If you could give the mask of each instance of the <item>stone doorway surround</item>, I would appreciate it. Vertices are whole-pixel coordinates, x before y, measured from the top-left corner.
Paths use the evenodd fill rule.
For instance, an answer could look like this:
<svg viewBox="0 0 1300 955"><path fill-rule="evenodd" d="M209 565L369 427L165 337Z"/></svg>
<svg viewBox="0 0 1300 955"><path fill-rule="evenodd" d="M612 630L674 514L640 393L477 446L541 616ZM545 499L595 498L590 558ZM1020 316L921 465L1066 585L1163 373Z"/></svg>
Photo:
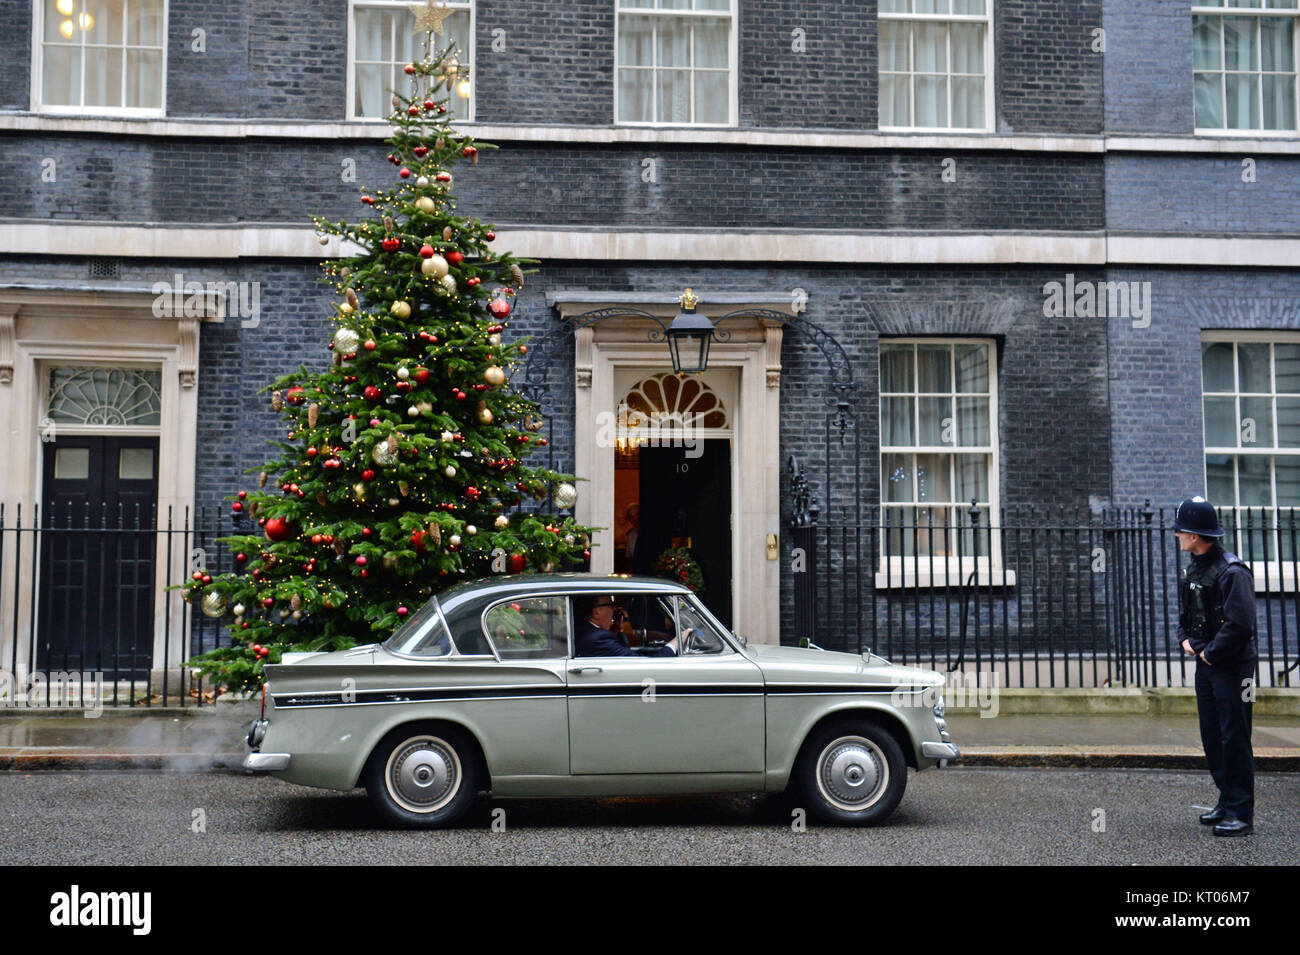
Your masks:
<svg viewBox="0 0 1300 955"><path fill-rule="evenodd" d="M780 644L779 596L780 574L779 548L769 549L769 537L779 542L780 526L779 487L779 413L782 325L769 319L729 319L724 328L730 332L730 341L711 343L708 368L735 368L739 377L737 407L730 409L733 430L732 510L733 610L735 629L755 643ZM581 479L575 516L581 523L597 526L592 553L592 573L607 574L613 571L615 447L597 444L600 412L614 413L619 399L614 370L627 367L671 369L667 342L650 342L648 334L659 327L647 318L619 316L575 331L575 416L574 427L575 475ZM676 293L638 293L574 290L548 293L547 302L564 320L591 310L623 306L644 310L668 323L680 310ZM745 308L777 309L795 314L791 296L778 297L767 293L715 293L696 287L701 300L696 311L712 318Z"/></svg>
<svg viewBox="0 0 1300 955"><path fill-rule="evenodd" d="M0 421L4 422L7 463L0 471L0 500L4 506L4 560L0 575L0 668L9 669L14 663L33 670L30 635L35 625L32 602L40 596L31 534L13 533L20 507L24 527L31 527L35 504L42 496L42 433L48 431L46 389L50 368L57 366L146 368L161 371L161 415L158 427L114 430L115 434L146 433L158 436L158 513L164 526L171 507L174 528L183 526L186 513L193 514L198 395L199 324L224 320L224 297L219 293L201 292L187 315L154 314L159 296L154 288L83 285L71 287L0 284ZM180 593L165 591L166 584L180 581L188 571L188 548L178 535L169 548L164 533L157 536L155 571L153 670L157 676L165 665L177 673L187 644ZM60 426L60 433L92 433L103 428ZM15 546L18 535L25 538L21 551Z"/></svg>

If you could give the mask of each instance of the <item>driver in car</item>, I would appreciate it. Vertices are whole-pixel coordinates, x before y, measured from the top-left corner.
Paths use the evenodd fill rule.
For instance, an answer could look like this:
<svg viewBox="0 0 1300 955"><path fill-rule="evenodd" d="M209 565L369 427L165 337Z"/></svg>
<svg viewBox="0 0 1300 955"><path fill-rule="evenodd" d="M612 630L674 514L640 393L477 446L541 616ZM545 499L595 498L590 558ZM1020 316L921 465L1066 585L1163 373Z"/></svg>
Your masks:
<svg viewBox="0 0 1300 955"><path fill-rule="evenodd" d="M575 656L620 656L635 655L664 657L678 655L680 638L674 637L662 646L632 649L621 631L616 627L616 617L624 612L615 608L613 597L608 595L598 595L578 602L580 612L585 610L584 619L575 629Z"/></svg>

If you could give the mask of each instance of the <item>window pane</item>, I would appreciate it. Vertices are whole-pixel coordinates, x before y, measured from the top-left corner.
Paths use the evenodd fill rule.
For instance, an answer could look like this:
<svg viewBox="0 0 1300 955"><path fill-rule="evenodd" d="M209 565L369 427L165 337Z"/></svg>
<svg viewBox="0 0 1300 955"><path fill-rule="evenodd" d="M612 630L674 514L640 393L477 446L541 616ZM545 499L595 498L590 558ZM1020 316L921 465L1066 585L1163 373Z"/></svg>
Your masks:
<svg viewBox="0 0 1300 955"><path fill-rule="evenodd" d="M957 499L967 503L973 499L979 502L989 501L988 481L989 459L988 455L957 455L954 462L957 481Z"/></svg>
<svg viewBox="0 0 1300 955"><path fill-rule="evenodd" d="M122 80L123 52L121 47L113 49L88 47L85 51L85 106L122 106Z"/></svg>
<svg viewBox="0 0 1300 955"><path fill-rule="evenodd" d="M950 361L951 355L951 347L946 345L935 346L931 345L919 345L917 351L919 378L919 392L952 393L952 377Z"/></svg>
<svg viewBox="0 0 1300 955"><path fill-rule="evenodd" d="M881 381L880 392L910 392L914 390L913 366L913 347L909 345L900 346L881 344L880 349Z"/></svg>
<svg viewBox="0 0 1300 955"><path fill-rule="evenodd" d="M879 24L879 69L883 71L906 71L908 67L907 45L908 41L908 25L902 22L885 20Z"/></svg>
<svg viewBox="0 0 1300 955"><path fill-rule="evenodd" d="M984 26L977 24L956 23L951 26L952 73L984 74Z"/></svg>
<svg viewBox="0 0 1300 955"><path fill-rule="evenodd" d="M1237 436L1235 398L1204 398L1205 427L1205 447L1237 447Z"/></svg>
<svg viewBox="0 0 1300 955"><path fill-rule="evenodd" d="M912 26L915 38L915 70L919 72L942 73L948 71L947 39L948 25L939 23L917 23Z"/></svg>
<svg viewBox="0 0 1300 955"><path fill-rule="evenodd" d="M989 399L976 397L963 397L957 399L958 424L959 428L958 437L960 445L964 447L981 447L990 445L990 435L989 422L990 414Z"/></svg>
<svg viewBox="0 0 1300 955"><path fill-rule="evenodd" d="M689 66L689 47L690 29L689 24L685 19L677 17L659 18L657 25L656 44L657 66Z"/></svg>
<svg viewBox="0 0 1300 955"><path fill-rule="evenodd" d="M1223 86L1223 75L1218 73L1207 74L1198 72L1195 76L1195 125L1199 128L1224 128L1224 119L1222 106Z"/></svg>
<svg viewBox="0 0 1300 955"><path fill-rule="evenodd" d="M1258 52L1255 42L1256 17L1223 17L1223 38L1225 58L1225 69L1230 70L1259 70Z"/></svg>
<svg viewBox="0 0 1300 955"><path fill-rule="evenodd" d="M952 490L949 472L952 456L947 454L917 454L916 459L916 493L918 502L952 502Z"/></svg>
<svg viewBox="0 0 1300 955"><path fill-rule="evenodd" d="M652 84L654 73L650 70L619 69L619 119L625 122L649 122L653 120L652 109Z"/></svg>
<svg viewBox="0 0 1300 955"><path fill-rule="evenodd" d="M695 72L695 113L694 122L705 123L725 124L729 122L729 104L728 75L725 71Z"/></svg>
<svg viewBox="0 0 1300 955"><path fill-rule="evenodd" d="M1294 51L1294 18L1284 18L1264 17L1260 19L1261 43L1261 65L1263 70L1269 72L1290 72L1295 70Z"/></svg>
<svg viewBox="0 0 1300 955"><path fill-rule="evenodd" d="M653 66L652 56L653 52L653 19L647 16L624 16L619 18L619 66Z"/></svg>
<svg viewBox="0 0 1300 955"><path fill-rule="evenodd" d="M1263 455L1242 455L1238 457L1240 506L1269 506L1273 504L1272 498L1270 468L1270 457Z"/></svg>
<svg viewBox="0 0 1300 955"><path fill-rule="evenodd" d="M945 397L923 397L918 400L919 422L919 436L917 444L922 446L953 445L955 436L952 418L952 398Z"/></svg>
<svg viewBox="0 0 1300 955"><path fill-rule="evenodd" d="M1274 345L1275 375L1275 385L1278 393L1300 394L1300 344L1280 343Z"/></svg>
<svg viewBox="0 0 1300 955"><path fill-rule="evenodd" d="M1300 448L1300 398L1278 397L1277 402L1277 438L1279 447Z"/></svg>
<svg viewBox="0 0 1300 955"><path fill-rule="evenodd" d="M656 71L655 72L658 100L656 121L685 123L690 121L690 97L691 93L690 72L686 70Z"/></svg>
<svg viewBox="0 0 1300 955"><path fill-rule="evenodd" d="M1234 470L1234 457L1226 455L1211 455L1206 457L1207 489L1209 498L1220 506L1235 506L1236 502Z"/></svg>
<svg viewBox="0 0 1300 955"><path fill-rule="evenodd" d="M123 0L84 0L84 13L80 13L74 18L81 30L87 43L116 45L121 46L124 40Z"/></svg>
<svg viewBox="0 0 1300 955"><path fill-rule="evenodd" d="M1263 77L1262 124L1263 128L1273 130L1296 130L1296 104L1295 91L1296 77L1294 73L1289 75L1267 75Z"/></svg>
<svg viewBox="0 0 1300 955"><path fill-rule="evenodd" d="M1250 398L1242 397L1241 402L1241 422L1242 446L1249 448L1264 448L1273 447L1272 412L1272 398Z"/></svg>
<svg viewBox="0 0 1300 955"><path fill-rule="evenodd" d="M947 92L947 80L943 77L928 77L920 76L915 79L915 127L948 127Z"/></svg>
<svg viewBox="0 0 1300 955"><path fill-rule="evenodd" d="M130 107L143 108L162 108L162 51L127 49L126 54L126 105Z"/></svg>
<svg viewBox="0 0 1300 955"><path fill-rule="evenodd" d="M987 346L958 344L955 349L957 380L957 391L962 392L986 394L989 392L988 361L989 350Z"/></svg>
<svg viewBox="0 0 1300 955"><path fill-rule="evenodd" d="M1194 16L1193 39L1194 69L1201 70L1221 70L1220 25L1222 20L1218 17L1210 17Z"/></svg>
<svg viewBox="0 0 1300 955"><path fill-rule="evenodd" d="M883 551L886 556L901 557L911 557L915 552L917 533L917 513L915 509L909 508L890 507L883 509L882 517L885 524L885 529L882 538Z"/></svg>
<svg viewBox="0 0 1300 955"><path fill-rule="evenodd" d="M46 46L43 51L42 80L42 101L49 105L80 105L80 78L81 52L79 48L63 46Z"/></svg>
<svg viewBox="0 0 1300 955"><path fill-rule="evenodd" d="M881 88L880 99L880 125L884 127L911 125L909 102L910 79L906 76L883 74L880 77Z"/></svg>
<svg viewBox="0 0 1300 955"><path fill-rule="evenodd" d="M696 22L694 30L694 67L699 68L717 68L726 69L729 65L729 21L707 19Z"/></svg>
<svg viewBox="0 0 1300 955"><path fill-rule="evenodd" d="M154 477L153 460L154 451L150 448L121 448L119 455L119 478L126 480L150 480Z"/></svg>
<svg viewBox="0 0 1300 955"><path fill-rule="evenodd" d="M163 17L162 0L130 0L127 11L126 42L132 45L147 45L161 47L163 43Z"/></svg>
<svg viewBox="0 0 1300 955"><path fill-rule="evenodd" d="M911 446L915 444L913 432L913 418L914 398L882 398L881 403L881 419L882 445L889 447Z"/></svg>
<svg viewBox="0 0 1300 955"><path fill-rule="evenodd" d="M77 36L76 19L77 8L72 5L73 0L65 0L67 5L63 8L69 13L61 12L57 5L57 0L45 0L44 25L44 31L43 40L48 41L75 42L79 44L81 39Z"/></svg>
<svg viewBox="0 0 1300 955"><path fill-rule="evenodd" d="M567 599L560 597L541 597L537 598L524 598L490 608L484 618L484 624L497 650L503 658L543 658L566 657L568 653L568 628L566 612Z"/></svg>
<svg viewBox="0 0 1300 955"><path fill-rule="evenodd" d="M1219 342L1215 343L1203 343L1202 351L1203 392L1232 392L1236 390L1233 364L1234 358L1233 344L1229 342ZM1300 365L1296 370L1300 374Z"/></svg>
<svg viewBox="0 0 1300 955"><path fill-rule="evenodd" d="M1236 346L1239 367L1238 388L1241 393L1271 393L1270 346L1266 343L1240 343Z"/></svg>
<svg viewBox="0 0 1300 955"><path fill-rule="evenodd" d="M891 12L902 13L911 12L909 2L909 0L879 0L879 12Z"/></svg>
<svg viewBox="0 0 1300 955"><path fill-rule="evenodd" d="M983 15L986 13L985 4L985 0L953 0L953 4L952 13L959 15Z"/></svg>
<svg viewBox="0 0 1300 955"><path fill-rule="evenodd" d="M86 448L57 448L55 451L54 480L87 480L89 476L89 464L90 450Z"/></svg>
<svg viewBox="0 0 1300 955"><path fill-rule="evenodd" d="M984 94L986 81L982 78L971 78L955 77L952 81L952 124L954 128L983 128L986 123Z"/></svg>
<svg viewBox="0 0 1300 955"><path fill-rule="evenodd" d="M391 14L383 11L370 9L358 9L356 13L355 46L355 61L386 61L391 59L390 41L391 33Z"/></svg>
<svg viewBox="0 0 1300 955"><path fill-rule="evenodd" d="M1259 128L1260 107L1258 77L1251 74L1236 75L1228 73L1225 77L1225 89L1227 100L1227 128L1236 129L1250 129Z"/></svg>
<svg viewBox="0 0 1300 955"><path fill-rule="evenodd" d="M700 10L730 10L730 0L695 0L695 9Z"/></svg>
<svg viewBox="0 0 1300 955"><path fill-rule="evenodd" d="M1279 506L1291 507L1300 506L1300 458L1283 456L1278 456L1275 461L1277 488L1277 502Z"/></svg>
<svg viewBox="0 0 1300 955"><path fill-rule="evenodd" d="M915 12L920 13L950 13L950 0L916 0L915 5Z"/></svg>
<svg viewBox="0 0 1300 955"><path fill-rule="evenodd" d="M355 116L366 118L378 118L386 115L385 104L387 100L384 89L388 67L376 65L357 65L356 70L354 104Z"/></svg>
<svg viewBox="0 0 1300 955"><path fill-rule="evenodd" d="M882 458L882 485L885 502L912 502L912 475L910 465L911 455L895 454L884 454Z"/></svg>

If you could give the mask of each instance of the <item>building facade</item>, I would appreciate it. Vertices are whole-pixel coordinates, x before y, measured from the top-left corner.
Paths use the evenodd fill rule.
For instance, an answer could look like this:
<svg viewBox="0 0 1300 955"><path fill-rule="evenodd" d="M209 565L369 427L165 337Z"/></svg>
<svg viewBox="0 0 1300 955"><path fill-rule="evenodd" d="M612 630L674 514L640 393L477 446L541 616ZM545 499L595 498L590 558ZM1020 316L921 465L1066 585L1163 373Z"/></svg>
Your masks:
<svg viewBox="0 0 1300 955"><path fill-rule="evenodd" d="M556 465L581 477L577 518L600 527L592 570L641 570L663 545L689 542L705 568L711 606L723 621L762 643L803 637L796 525L806 487L818 507L823 615L841 645L861 644L866 591L910 605L872 610L868 645L915 630L909 653L949 653L960 608L938 585L963 580L991 623L1028 618L1005 537L944 531L948 525L1001 526L1007 509L1062 506L1090 518L1121 505L1168 506L1195 491L1273 522L1300 500L1300 103L1296 63L1300 10L1279 0L1244 8L1202 0L898 0L790 3L731 0L476 0L446 5L471 81L456 113L476 137L502 147L457 170L457 209L496 225L501 247L542 261L519 295L513 330L543 342L545 409ZM359 218L361 187L387 182L385 92L419 48L407 4L379 0L0 0L0 329L0 401L11 449L0 492L9 528L81 502L156 508L178 523L226 520L225 498L264 460L275 420L258 390L293 363L325 364L331 299L317 280L323 249L308 217ZM165 584L185 571L193 541L114 557L117 579L91 585L65 567L96 564L89 550L53 565L15 530L0 581L0 655L36 668L52 631L88 626L57 615L87 595L150 618L123 666L154 670L182 659ZM681 385L647 319L613 318L576 331L564 323L591 309L623 307L670 318L688 286L709 316L764 309L790 318L732 317L704 375ZM655 443L601 430L636 407L672 414L708 407L702 431ZM1281 579L1293 555L1280 534L1256 553ZM1039 648L1053 622L1016 635L1019 650ZM188 293L160 306L159 286Z"/></svg>

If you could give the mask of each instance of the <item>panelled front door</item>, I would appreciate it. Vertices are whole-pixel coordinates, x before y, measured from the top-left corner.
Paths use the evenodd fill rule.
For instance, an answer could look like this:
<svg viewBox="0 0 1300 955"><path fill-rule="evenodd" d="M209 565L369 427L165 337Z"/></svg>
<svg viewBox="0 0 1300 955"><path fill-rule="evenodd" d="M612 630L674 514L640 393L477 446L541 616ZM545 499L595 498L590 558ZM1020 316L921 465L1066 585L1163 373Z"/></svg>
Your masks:
<svg viewBox="0 0 1300 955"><path fill-rule="evenodd" d="M151 662L155 573L154 507L158 488L158 439L154 437L60 436L44 446L40 573L36 611L39 617L37 665L41 670L102 671L106 680L147 678Z"/></svg>

